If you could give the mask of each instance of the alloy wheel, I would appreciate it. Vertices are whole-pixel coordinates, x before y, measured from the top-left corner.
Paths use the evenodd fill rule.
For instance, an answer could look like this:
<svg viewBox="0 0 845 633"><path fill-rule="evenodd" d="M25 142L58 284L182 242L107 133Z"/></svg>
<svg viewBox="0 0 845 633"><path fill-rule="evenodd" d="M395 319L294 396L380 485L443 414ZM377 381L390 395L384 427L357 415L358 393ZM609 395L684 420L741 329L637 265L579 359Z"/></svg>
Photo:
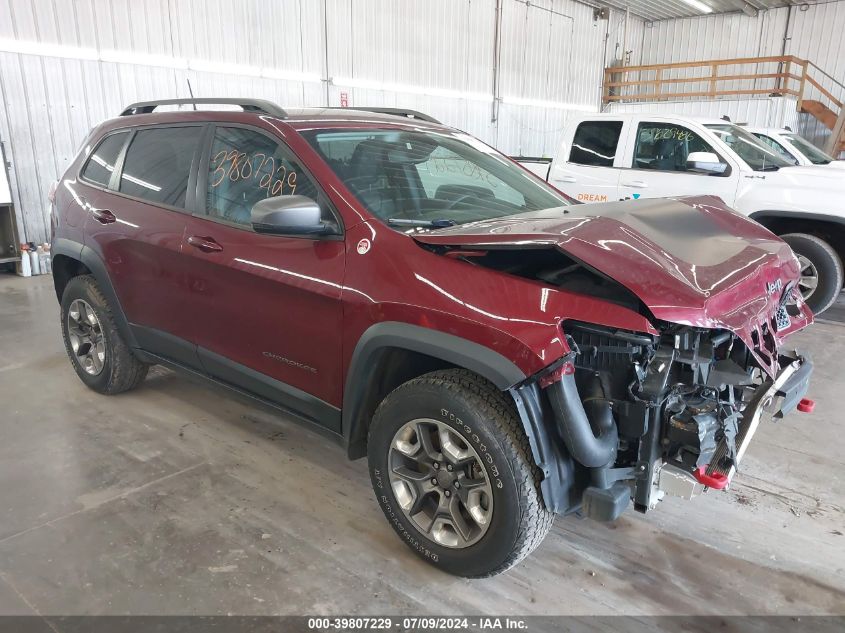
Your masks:
<svg viewBox="0 0 845 633"><path fill-rule="evenodd" d="M99 320L90 304L82 299L76 299L70 305L67 316L68 338L73 352L78 363L87 374L94 376L99 375L103 370L105 359L105 343L101 325Z"/></svg>
<svg viewBox="0 0 845 633"><path fill-rule="evenodd" d="M809 259L803 255L797 254L800 267L800 276L798 284L799 289L805 302L809 299L815 291L818 285L818 272L815 265Z"/></svg>
<svg viewBox="0 0 845 633"><path fill-rule="evenodd" d="M451 427L439 421L425 418L412 420L401 427L394 436L389 451L389 479L396 499L406 517L426 536L440 545L451 548L466 548L481 539L489 527L493 510L493 496L489 477L477 452Z"/></svg>

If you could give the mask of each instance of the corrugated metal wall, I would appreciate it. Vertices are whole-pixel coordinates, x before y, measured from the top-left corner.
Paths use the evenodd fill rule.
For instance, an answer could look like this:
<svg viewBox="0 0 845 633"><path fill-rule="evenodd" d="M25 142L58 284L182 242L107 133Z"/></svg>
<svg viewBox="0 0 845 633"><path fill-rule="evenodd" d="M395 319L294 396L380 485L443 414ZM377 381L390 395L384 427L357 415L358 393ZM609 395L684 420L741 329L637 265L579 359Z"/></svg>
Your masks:
<svg viewBox="0 0 845 633"><path fill-rule="evenodd" d="M845 103L845 52L845 3L841 1L808 6L807 10L793 9L790 23L788 53L810 60L827 73L829 77L821 77L817 70L813 74L839 101ZM811 115L801 115L801 134L821 147L826 144L830 131ZM811 89L810 98L819 98L817 90Z"/></svg>
<svg viewBox="0 0 845 633"><path fill-rule="evenodd" d="M716 15L645 23L641 55L632 64L658 64L702 60L788 55L810 60L822 70L811 69L810 73L841 102L845 100L845 49L845 2L835 1L762 11L754 18L741 14ZM759 98L680 102L642 102L638 104L616 104L609 108L615 111L669 110L704 116L720 116L727 113L733 119L759 125L789 125L820 146L824 145L831 132L811 115L796 113L764 96ZM730 66L723 74L771 73L778 72L778 64L748 66ZM720 89L768 88L768 85L752 85L755 81L720 82ZM663 78L701 76L703 71L699 68L664 72ZM689 82L672 88L677 92L690 92L706 88L706 84ZM817 89L808 84L804 98L826 100ZM784 102L792 107L796 102L789 99ZM801 72L793 67L791 73Z"/></svg>
<svg viewBox="0 0 845 633"><path fill-rule="evenodd" d="M725 14L654 22L645 25L641 64L658 64L702 60L781 55L786 15L786 10L763 11L755 18L740 14Z"/></svg>
<svg viewBox="0 0 845 633"><path fill-rule="evenodd" d="M133 101L187 95L189 78L196 96L248 96L268 98L286 106L340 105L343 92L349 105L403 106L427 112L449 124L467 130L510 154L552 155L567 118L580 109L598 110L604 58L613 53L621 13L613 13L614 31L605 45L609 22L593 20L593 8L571 0L501 0L500 51L495 54L496 0L133 0L0 0L0 40L40 43L30 54L0 51L0 136L5 143L21 237L35 242L47 239L46 191L70 161L89 128ZM497 56L500 66L498 95L501 101L493 114L493 69ZM642 20L631 19L628 30L642 32ZM628 49L639 45L642 35L630 36ZM77 58L68 59L63 47L72 47Z"/></svg>

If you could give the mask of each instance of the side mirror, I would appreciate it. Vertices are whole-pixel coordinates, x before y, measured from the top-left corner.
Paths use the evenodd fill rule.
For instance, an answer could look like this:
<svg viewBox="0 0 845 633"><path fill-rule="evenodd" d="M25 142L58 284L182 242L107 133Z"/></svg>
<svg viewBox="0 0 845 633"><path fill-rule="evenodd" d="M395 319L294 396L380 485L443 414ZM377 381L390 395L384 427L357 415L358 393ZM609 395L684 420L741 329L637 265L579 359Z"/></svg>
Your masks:
<svg viewBox="0 0 845 633"><path fill-rule="evenodd" d="M257 233L289 235L322 235L334 233L333 227L327 223L321 220L321 210L317 202L305 196L295 195L282 195L261 200L254 205L251 210L251 220L253 228Z"/></svg>
<svg viewBox="0 0 845 633"><path fill-rule="evenodd" d="M720 161L719 157L715 153L709 152L693 152L688 155L686 162L687 171L710 174L724 174L728 166L726 163Z"/></svg>

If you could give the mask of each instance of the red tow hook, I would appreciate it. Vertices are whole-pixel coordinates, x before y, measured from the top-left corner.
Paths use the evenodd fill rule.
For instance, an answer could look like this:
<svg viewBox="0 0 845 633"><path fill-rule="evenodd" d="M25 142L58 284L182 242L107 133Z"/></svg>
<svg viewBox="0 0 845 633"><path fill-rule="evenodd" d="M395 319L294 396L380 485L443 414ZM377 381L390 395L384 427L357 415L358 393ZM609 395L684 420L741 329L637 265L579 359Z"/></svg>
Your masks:
<svg viewBox="0 0 845 633"><path fill-rule="evenodd" d="M709 465L704 465L699 467L693 472L693 476L701 483L710 488L721 490L727 487L729 481L727 476L717 472L709 475L705 473Z"/></svg>
<svg viewBox="0 0 845 633"><path fill-rule="evenodd" d="M804 413L812 413L814 409L815 405L814 400L807 398L802 398L797 406L797 411Z"/></svg>

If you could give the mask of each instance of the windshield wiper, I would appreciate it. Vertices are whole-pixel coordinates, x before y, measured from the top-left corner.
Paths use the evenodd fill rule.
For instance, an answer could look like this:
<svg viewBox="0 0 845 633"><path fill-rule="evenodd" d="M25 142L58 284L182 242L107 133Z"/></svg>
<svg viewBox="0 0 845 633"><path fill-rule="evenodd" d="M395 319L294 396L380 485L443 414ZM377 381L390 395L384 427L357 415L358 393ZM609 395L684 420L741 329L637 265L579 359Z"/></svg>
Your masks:
<svg viewBox="0 0 845 633"><path fill-rule="evenodd" d="M395 226L404 226L428 228L445 228L457 225L453 220L447 219L420 220L400 218L387 218L387 224Z"/></svg>

